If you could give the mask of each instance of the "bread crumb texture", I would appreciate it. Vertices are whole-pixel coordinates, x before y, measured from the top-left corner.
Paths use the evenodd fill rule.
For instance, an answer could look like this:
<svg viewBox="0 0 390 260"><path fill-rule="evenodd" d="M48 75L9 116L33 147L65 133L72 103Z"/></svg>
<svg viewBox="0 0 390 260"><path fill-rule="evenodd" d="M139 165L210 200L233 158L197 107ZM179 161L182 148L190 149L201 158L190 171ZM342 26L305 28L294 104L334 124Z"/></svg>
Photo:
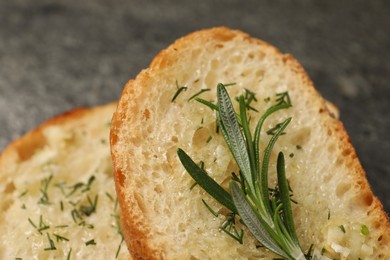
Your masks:
<svg viewBox="0 0 390 260"><path fill-rule="evenodd" d="M116 105L111 104L100 108L76 110L53 119L11 144L0 157L0 259L130 259L124 242L123 244L119 223L119 213L113 179L108 136L111 118Z"/></svg>
<svg viewBox="0 0 390 260"><path fill-rule="evenodd" d="M301 244L306 252L313 243L318 256L324 259L390 259L389 221L379 201L373 196L355 152L341 123L327 110L329 106L316 90L303 69L294 58L259 40L254 39L243 33L225 28L215 28L194 33L178 40L155 58L148 69L143 71L125 87L113 120L111 140L117 186L123 215L124 234L130 251L136 259L272 259L276 256L258 244L245 228L244 243L240 244L221 231L220 226L226 219L225 210L198 186L190 189L194 182L179 162L176 152L180 147L197 162L203 161L207 173L219 183L228 183L232 172L238 173L238 169L220 133L217 134L215 113L209 108L190 98L203 89L209 89L198 96L215 104L217 83L236 83L227 89L232 99L248 90L256 93L256 100L250 104L260 112L248 111L252 130L259 118L276 100L276 93L288 91L293 105L290 109L279 111L268 119L262 129L267 131L291 115L292 121L274 147L270 165L270 187L276 187L276 155L281 150L286 156L286 174L293 191L293 198L297 203L292 205L295 223ZM264 148L270 139L269 135L262 133L260 146ZM203 198L214 211L222 213L217 217L213 216L203 203ZM186 88L172 101L173 97L181 85ZM234 106L238 109L238 102L233 101Z"/></svg>

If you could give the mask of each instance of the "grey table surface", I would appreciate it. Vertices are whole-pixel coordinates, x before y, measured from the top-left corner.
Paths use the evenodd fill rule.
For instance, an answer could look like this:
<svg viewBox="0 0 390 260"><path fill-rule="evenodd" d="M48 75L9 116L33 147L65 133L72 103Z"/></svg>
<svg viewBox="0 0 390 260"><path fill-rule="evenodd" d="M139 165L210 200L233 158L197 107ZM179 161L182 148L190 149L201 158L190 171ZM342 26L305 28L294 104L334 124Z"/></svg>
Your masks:
<svg viewBox="0 0 390 260"><path fill-rule="evenodd" d="M118 99L127 80L135 76L141 69L146 67L159 50L167 46L175 39L197 29L223 25L243 30L276 46L284 52L290 53L301 62L323 96L340 107L341 118L350 135L374 192L383 203L386 211L390 213L390 116L390 2L385 0L329 1L256 0L246 1L233 0L221 1L212 0L206 1L164 0L160 1L124 0L66 0L60 1L38 0L0 0L0 151L14 139L22 135L50 117L76 107L103 104Z"/></svg>

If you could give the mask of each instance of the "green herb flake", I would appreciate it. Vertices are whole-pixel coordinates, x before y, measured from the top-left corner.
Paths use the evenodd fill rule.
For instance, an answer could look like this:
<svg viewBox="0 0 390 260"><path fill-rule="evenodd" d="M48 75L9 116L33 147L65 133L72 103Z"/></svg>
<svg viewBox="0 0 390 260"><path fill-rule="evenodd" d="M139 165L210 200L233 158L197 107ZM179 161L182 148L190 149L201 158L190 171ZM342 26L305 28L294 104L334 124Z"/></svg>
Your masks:
<svg viewBox="0 0 390 260"><path fill-rule="evenodd" d="M46 251L56 250L57 248L55 246L54 242L50 237L49 233L45 233L47 234L47 237L49 242L49 246L48 248L44 248L45 252Z"/></svg>
<svg viewBox="0 0 390 260"><path fill-rule="evenodd" d="M365 236L369 235L369 230L367 226L363 224L362 226L361 224L361 234Z"/></svg>
<svg viewBox="0 0 390 260"><path fill-rule="evenodd" d="M41 182L41 186L40 188L41 196L38 202L39 204L48 205L50 204L49 196L48 194L48 190L51 180L52 182L53 176L53 175L48 176L50 177L44 178Z"/></svg>
<svg viewBox="0 0 390 260"><path fill-rule="evenodd" d="M346 233L346 231L343 225L340 225L339 227L343 233Z"/></svg>
<svg viewBox="0 0 390 260"><path fill-rule="evenodd" d="M250 91L250 90L245 88L244 91L244 100L245 106L247 110L252 110L256 112L260 112L258 110L251 106L252 101L257 102L257 100L254 92ZM239 97L236 97L235 100L238 101L239 101Z"/></svg>
<svg viewBox="0 0 390 260"><path fill-rule="evenodd" d="M70 226L67 225L58 225L53 227L57 228L66 228Z"/></svg>
<svg viewBox="0 0 390 260"><path fill-rule="evenodd" d="M96 241L95 243L94 239L90 240L85 243L86 246L91 245L96 245Z"/></svg>
<svg viewBox="0 0 390 260"><path fill-rule="evenodd" d="M294 153L290 153L289 156L291 158L295 157L294 156Z"/></svg>
<svg viewBox="0 0 390 260"><path fill-rule="evenodd" d="M212 136L209 136L207 140L206 139L206 143L208 143L212 140Z"/></svg>
<svg viewBox="0 0 390 260"><path fill-rule="evenodd" d="M242 228L240 231L239 233L236 227L236 223L235 216L237 216L233 213L229 213L227 216L227 220L221 225L220 229L232 238L234 239L241 244L243 244L243 239L244 233Z"/></svg>
<svg viewBox="0 0 390 260"><path fill-rule="evenodd" d="M237 84L236 82L232 82L230 83L222 84L226 87L233 86Z"/></svg>
<svg viewBox="0 0 390 260"><path fill-rule="evenodd" d="M76 223L78 222L77 219L82 220L82 218L78 211L75 209L74 208L71 212L71 215L74 222Z"/></svg>
<svg viewBox="0 0 390 260"><path fill-rule="evenodd" d="M179 87L177 80L176 79L176 84L177 90L172 99L171 98L171 102L174 102L181 92L184 90L184 91L187 90L187 87L183 86Z"/></svg>
<svg viewBox="0 0 390 260"><path fill-rule="evenodd" d="M202 89L198 92L196 93L187 100L189 101L197 97L203 93L206 92L210 91L210 89L208 88L206 89Z"/></svg>
<svg viewBox="0 0 390 260"><path fill-rule="evenodd" d="M36 229L37 229L37 227L29 217L28 219L29 223Z"/></svg>
<svg viewBox="0 0 390 260"><path fill-rule="evenodd" d="M124 241L124 237L122 235L121 241L117 249L115 257L117 259L119 255L123 241Z"/></svg>
<svg viewBox="0 0 390 260"><path fill-rule="evenodd" d="M53 233L53 234L56 238L56 240L57 242L62 241L69 241L69 239L63 236Z"/></svg>
<svg viewBox="0 0 390 260"><path fill-rule="evenodd" d="M205 200L202 199L203 204L204 204L209 211L216 217L218 217L219 214L212 209L205 201Z"/></svg>
<svg viewBox="0 0 390 260"><path fill-rule="evenodd" d="M302 150L302 146L298 145L296 145L296 149L298 150Z"/></svg>
<svg viewBox="0 0 390 260"><path fill-rule="evenodd" d="M20 194L19 197L20 198L24 196L28 193L28 190L26 190Z"/></svg>
<svg viewBox="0 0 390 260"><path fill-rule="evenodd" d="M98 200L98 195L96 195L94 200L93 202L89 196L87 196L87 198L89 205L82 205L80 208L80 212L82 212L85 216L89 216L96 211L97 204Z"/></svg>
<svg viewBox="0 0 390 260"><path fill-rule="evenodd" d="M71 247L67 255L67 260L70 260L71 256L72 249Z"/></svg>

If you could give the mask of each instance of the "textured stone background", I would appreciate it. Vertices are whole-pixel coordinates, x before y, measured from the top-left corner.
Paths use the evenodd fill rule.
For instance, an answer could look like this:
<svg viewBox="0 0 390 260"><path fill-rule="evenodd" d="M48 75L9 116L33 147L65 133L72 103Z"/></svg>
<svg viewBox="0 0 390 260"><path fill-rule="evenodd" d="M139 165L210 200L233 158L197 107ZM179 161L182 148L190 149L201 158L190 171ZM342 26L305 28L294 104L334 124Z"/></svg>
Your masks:
<svg viewBox="0 0 390 260"><path fill-rule="evenodd" d="M224 25L243 30L270 43L295 56L307 70L320 92L340 108L341 116L364 167L374 191L382 201L387 211L390 212L390 140L389 136L390 122L390 2L385 0L332 1L252 0L203 1L165 0L160 1L124 0L66 0L60 1L38 0L0 0L0 151L11 141L52 116L75 107L103 104L118 99L125 82L146 66L159 50L165 47L175 39L196 29Z"/></svg>

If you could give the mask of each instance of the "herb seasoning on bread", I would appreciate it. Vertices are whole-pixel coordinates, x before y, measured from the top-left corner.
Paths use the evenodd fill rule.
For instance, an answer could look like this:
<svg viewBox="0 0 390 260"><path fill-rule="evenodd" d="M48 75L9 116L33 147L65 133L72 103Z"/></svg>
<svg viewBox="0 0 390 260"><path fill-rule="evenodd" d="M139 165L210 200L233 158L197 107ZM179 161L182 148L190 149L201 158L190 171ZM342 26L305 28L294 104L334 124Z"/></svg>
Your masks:
<svg viewBox="0 0 390 260"><path fill-rule="evenodd" d="M280 135L267 156L268 179L260 184L264 189L260 194L264 202L282 189L266 189L287 184L293 191L291 210L297 239L301 252L318 259L390 259L390 224L381 204L371 191L364 172L342 123L336 118L337 110L320 95L302 67L292 56L282 53L274 47L239 31L221 27L196 32L179 39L166 49L160 52L148 67L125 86L111 125L111 150L114 166L116 188L121 209L123 233L130 252L135 259L272 259L282 257L289 258L301 256L267 248L266 242L253 233L248 220L237 210L243 221L231 216L237 205L236 200L245 201L245 194L239 191L241 183L230 184L233 177L240 182L239 171L244 175L247 189L254 189L252 171L241 168L262 169L264 165L256 166L257 160L250 160L250 164L239 165L225 138L216 112L211 112L208 106L216 106L218 98L216 87L219 82L234 83L227 87L230 97L245 96L237 102L232 101L233 111L240 111L240 102L248 111L248 129L244 132L255 133L257 123L265 111L276 102L274 98L277 93L287 93L294 105L290 108L279 110L265 120L261 128L266 132L259 139L260 154L264 154L267 146L276 135ZM229 203L220 203L188 174L177 153L179 148L191 157L196 166L233 198L233 206ZM276 219L289 219L286 228L293 227L290 218L284 215L285 209L274 215ZM281 131L281 122L292 117L287 128ZM281 200L288 201L286 193L278 195ZM265 212L274 205L265 206ZM290 156L280 157L279 152ZM260 163L265 162L262 155Z"/></svg>
<svg viewBox="0 0 390 260"><path fill-rule="evenodd" d="M109 104L105 106L89 109L78 109L53 118L9 145L0 156L0 259L130 259L123 240L119 223L119 209L112 176L113 173L109 145L109 135L110 123L116 104Z"/></svg>

